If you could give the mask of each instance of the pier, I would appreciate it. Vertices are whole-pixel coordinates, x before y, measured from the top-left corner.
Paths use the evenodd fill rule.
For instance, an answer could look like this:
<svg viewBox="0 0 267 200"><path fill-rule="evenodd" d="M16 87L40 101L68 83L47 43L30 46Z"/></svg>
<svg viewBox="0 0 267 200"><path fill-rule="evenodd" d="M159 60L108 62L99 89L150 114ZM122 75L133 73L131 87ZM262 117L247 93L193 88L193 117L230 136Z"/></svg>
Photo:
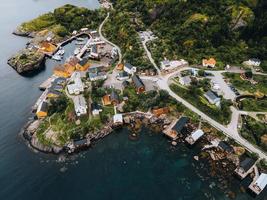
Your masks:
<svg viewBox="0 0 267 200"><path fill-rule="evenodd" d="M178 134L172 131L172 129L178 121L178 119L177 119L173 121L163 132L166 136L173 140L176 140L178 138Z"/></svg>
<svg viewBox="0 0 267 200"><path fill-rule="evenodd" d="M253 182L249 185L249 189L254 192L254 193L258 195L263 191L267 184L267 174L263 173L259 175L259 174L257 167L255 169L255 177L253 178Z"/></svg>
<svg viewBox="0 0 267 200"><path fill-rule="evenodd" d="M52 83L56 78L55 76L52 76L50 77L42 83L39 87L39 89L43 91L51 87Z"/></svg>
<svg viewBox="0 0 267 200"><path fill-rule="evenodd" d="M41 102L42 102L46 99L48 91L47 88L38 99L32 109L34 110L32 111L36 110L37 110L37 109Z"/></svg>
<svg viewBox="0 0 267 200"><path fill-rule="evenodd" d="M80 51L80 53L75 56L80 60L81 60L81 58L88 49L88 48L91 43L92 37L89 37L89 40L87 42Z"/></svg>

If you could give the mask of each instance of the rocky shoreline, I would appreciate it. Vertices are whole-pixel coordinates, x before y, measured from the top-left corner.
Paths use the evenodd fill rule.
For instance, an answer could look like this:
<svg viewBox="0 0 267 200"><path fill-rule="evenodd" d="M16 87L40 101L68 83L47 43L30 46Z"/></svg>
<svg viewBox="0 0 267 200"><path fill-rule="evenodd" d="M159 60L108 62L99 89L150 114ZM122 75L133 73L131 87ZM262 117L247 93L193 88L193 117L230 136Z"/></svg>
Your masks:
<svg viewBox="0 0 267 200"><path fill-rule="evenodd" d="M74 142L72 141L62 147L54 145L46 145L41 143L37 137L36 132L40 124L40 120L29 120L23 128L21 132L23 137L29 144L32 148L36 150L41 152L50 154L71 153L79 152L81 150L85 150L89 148L91 144L99 140L104 138L110 134L115 130L123 127L127 127L131 130L134 135L141 130L142 126L148 127L155 131L160 132L164 127L170 123L170 121L163 117L149 117L144 113L133 113L129 114L125 114L124 119L125 123L121 125L115 125L111 122L107 124L100 130L96 132L92 133L88 133L85 138L79 141L85 140L86 141L83 145L75 146Z"/></svg>

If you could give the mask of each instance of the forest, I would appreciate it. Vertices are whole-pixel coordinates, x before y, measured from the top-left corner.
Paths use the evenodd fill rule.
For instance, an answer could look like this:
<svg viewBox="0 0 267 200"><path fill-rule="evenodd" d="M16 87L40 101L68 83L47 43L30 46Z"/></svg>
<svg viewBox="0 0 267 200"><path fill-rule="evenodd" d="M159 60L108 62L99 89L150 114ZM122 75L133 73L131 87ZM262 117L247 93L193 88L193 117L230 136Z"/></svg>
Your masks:
<svg viewBox="0 0 267 200"><path fill-rule="evenodd" d="M120 45L122 38L126 40L122 46L125 51L125 58L129 57L128 53L131 48L140 48L140 45L136 43L137 32L141 30L150 29L160 38L149 45L155 59L158 62L165 57L169 59L183 58L188 60L192 64L200 64L202 58L208 57L212 57L216 58L218 65L223 66L226 64L240 64L244 61L250 58L258 58L262 60L262 68L267 71L267 2L263 0L207 0L203 1L195 0L186 1L182 0L135 0L131 1L125 0L111 0L114 4L115 9L112 13L112 31L106 31L110 34L112 34L111 38ZM138 55L139 59L142 56Z"/></svg>

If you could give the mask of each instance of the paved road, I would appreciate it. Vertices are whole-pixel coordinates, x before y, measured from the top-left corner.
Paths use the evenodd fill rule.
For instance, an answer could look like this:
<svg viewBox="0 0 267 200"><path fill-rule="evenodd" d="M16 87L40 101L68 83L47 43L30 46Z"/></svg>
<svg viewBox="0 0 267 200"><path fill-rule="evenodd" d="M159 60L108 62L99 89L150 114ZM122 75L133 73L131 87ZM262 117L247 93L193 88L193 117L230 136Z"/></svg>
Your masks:
<svg viewBox="0 0 267 200"><path fill-rule="evenodd" d="M181 71L187 69L191 69L189 68L180 68L180 69L172 73L165 76L162 76L160 72L157 80L157 83L160 89L166 90L169 94L171 96L191 110L197 114L203 119L217 129L221 131L227 136L233 139L238 143L245 147L248 151L254 152L258 154L260 158L264 158L267 159L267 157L266 153L259 149L258 147L254 146L246 140L239 135L238 130L238 122L240 114L240 113L236 108L232 107L231 108L233 114L232 115L231 122L226 126L223 125L214 120L204 113L182 98L172 91L169 86L170 79L175 76ZM150 53L147 49L145 49L150 60L150 61L157 70L159 69L157 65L155 63Z"/></svg>
<svg viewBox="0 0 267 200"><path fill-rule="evenodd" d="M103 36L102 31L103 26L107 21L109 19L110 13L108 13L106 18L104 20L99 27L99 34L101 39L107 43L113 46L117 49L119 57L119 59L118 63L121 63L122 61L122 56L120 47L119 47L115 44L110 41Z"/></svg>

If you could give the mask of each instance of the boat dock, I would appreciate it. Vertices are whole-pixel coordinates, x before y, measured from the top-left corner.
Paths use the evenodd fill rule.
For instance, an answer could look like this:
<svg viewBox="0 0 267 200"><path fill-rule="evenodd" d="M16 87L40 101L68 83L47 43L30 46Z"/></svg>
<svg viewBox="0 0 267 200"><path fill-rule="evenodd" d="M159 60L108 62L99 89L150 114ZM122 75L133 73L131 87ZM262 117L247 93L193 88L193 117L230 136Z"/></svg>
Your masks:
<svg viewBox="0 0 267 200"><path fill-rule="evenodd" d="M81 59L81 58L88 49L88 48L91 43L92 37L90 37L87 42L81 49L80 51L76 56L80 61Z"/></svg>
<svg viewBox="0 0 267 200"><path fill-rule="evenodd" d="M55 76L52 76L50 77L42 83L39 87L39 89L43 91L51 87L52 83L56 78Z"/></svg>

